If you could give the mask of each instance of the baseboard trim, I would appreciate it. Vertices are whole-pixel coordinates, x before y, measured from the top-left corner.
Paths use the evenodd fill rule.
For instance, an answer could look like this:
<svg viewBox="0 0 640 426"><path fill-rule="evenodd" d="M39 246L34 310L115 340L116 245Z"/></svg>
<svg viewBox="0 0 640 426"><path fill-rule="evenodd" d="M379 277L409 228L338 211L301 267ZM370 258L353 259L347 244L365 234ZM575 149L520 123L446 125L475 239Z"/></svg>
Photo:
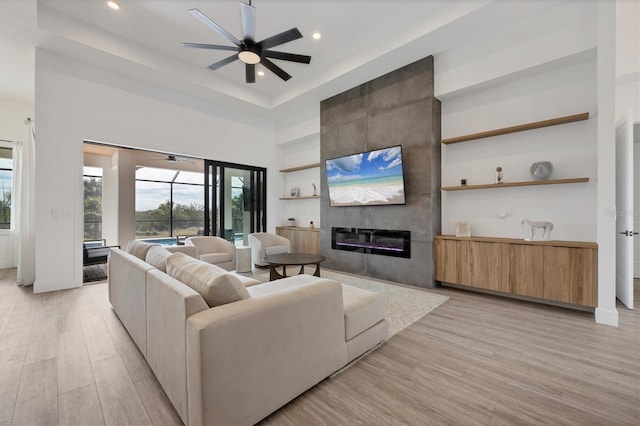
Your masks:
<svg viewBox="0 0 640 426"><path fill-rule="evenodd" d="M618 314L617 310L608 310L600 308L596 308L595 313L595 319L596 323L617 327L618 327L619 323L618 318Z"/></svg>

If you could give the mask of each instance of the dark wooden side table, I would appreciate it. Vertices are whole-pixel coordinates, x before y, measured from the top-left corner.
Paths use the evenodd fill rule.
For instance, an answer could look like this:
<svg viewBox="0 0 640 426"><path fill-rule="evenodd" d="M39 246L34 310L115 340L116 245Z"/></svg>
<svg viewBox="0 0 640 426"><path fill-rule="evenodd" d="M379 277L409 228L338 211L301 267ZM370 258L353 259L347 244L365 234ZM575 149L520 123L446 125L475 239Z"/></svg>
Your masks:
<svg viewBox="0 0 640 426"><path fill-rule="evenodd" d="M317 266L313 275L319 277L320 275L320 263L327 259L324 256L316 254L304 253L287 253L285 254L268 255L264 256L264 261L270 264L270 280L272 281L278 279L287 277L286 270L286 266L300 266L300 270L298 274L304 274L304 265L313 265ZM276 267L281 266L283 267L283 273L281 274L276 271Z"/></svg>

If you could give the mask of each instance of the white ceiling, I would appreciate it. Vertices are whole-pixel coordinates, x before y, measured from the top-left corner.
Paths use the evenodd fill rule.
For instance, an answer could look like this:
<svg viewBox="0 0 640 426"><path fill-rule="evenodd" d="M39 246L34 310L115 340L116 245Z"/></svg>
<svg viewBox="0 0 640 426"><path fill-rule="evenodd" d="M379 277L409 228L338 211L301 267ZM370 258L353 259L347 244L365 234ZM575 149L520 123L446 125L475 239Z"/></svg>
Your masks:
<svg viewBox="0 0 640 426"><path fill-rule="evenodd" d="M180 41L231 45L227 40L186 12L189 8L197 8L236 37L241 38L241 18L239 0L119 0L121 10L111 11L104 0L37 0L1 0L0 8L0 38L34 46L155 84L197 94L201 98L256 113L266 113L289 108L302 100L316 102L421 58L467 43L509 24L509 16L495 11L505 1L473 0L342 0L252 0L256 10L256 40L262 39L294 27L301 31L303 38L280 46L275 50L313 56L309 65L273 60L293 77L286 83L267 70L253 85L244 83L244 66L239 60L216 71L207 70L207 66L230 55L226 52L183 48ZM13 72L9 77L0 74L1 79L17 83L21 74ZM323 33L322 40L313 40L310 35L316 31ZM0 90L6 90L11 84L0 84ZM36 3L38 16L35 24L34 14ZM33 79L33 74L26 73L25 77Z"/></svg>

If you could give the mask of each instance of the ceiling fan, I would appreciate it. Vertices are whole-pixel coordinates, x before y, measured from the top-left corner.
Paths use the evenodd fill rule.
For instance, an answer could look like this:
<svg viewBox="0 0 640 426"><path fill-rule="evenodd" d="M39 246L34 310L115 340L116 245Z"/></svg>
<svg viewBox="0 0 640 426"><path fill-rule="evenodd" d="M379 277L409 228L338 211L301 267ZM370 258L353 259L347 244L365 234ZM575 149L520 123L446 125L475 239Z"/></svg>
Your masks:
<svg viewBox="0 0 640 426"><path fill-rule="evenodd" d="M171 164L176 164L174 163L182 162L191 164L195 164L195 162L189 159L184 157L180 157L172 154L168 154L168 155L162 157L149 160L150 161L165 161Z"/></svg>
<svg viewBox="0 0 640 426"><path fill-rule="evenodd" d="M255 66L258 62L285 81L289 80L292 76L272 62L269 58L309 64L312 57L305 55L301 55L269 50L269 49L303 37L296 27L265 39L259 42L255 42L255 6L240 1L243 32L243 38L240 40L210 19L197 9L190 9L188 12L205 24L229 40L235 46L230 46L196 43L190 43L182 42L181 45L185 47L216 50L235 51L233 55L208 66L212 70L216 70L238 59L245 64L246 83L255 83Z"/></svg>

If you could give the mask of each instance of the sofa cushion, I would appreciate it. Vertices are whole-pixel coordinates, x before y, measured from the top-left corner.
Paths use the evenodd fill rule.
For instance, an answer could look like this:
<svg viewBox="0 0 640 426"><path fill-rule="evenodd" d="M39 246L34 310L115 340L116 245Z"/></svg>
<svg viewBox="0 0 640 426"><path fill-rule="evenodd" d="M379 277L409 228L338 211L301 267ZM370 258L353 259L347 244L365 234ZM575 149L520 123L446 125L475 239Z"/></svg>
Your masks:
<svg viewBox="0 0 640 426"><path fill-rule="evenodd" d="M199 260L194 259L183 253L173 253L167 260L167 273L199 293L210 307L217 306L241 300L251 298L245 287L238 278L219 267Z"/></svg>
<svg viewBox="0 0 640 426"><path fill-rule="evenodd" d="M302 274L280 279L250 286L247 290L252 297L258 297L282 290L308 283L319 281L326 281L326 279L320 278L306 274Z"/></svg>
<svg viewBox="0 0 640 426"><path fill-rule="evenodd" d="M288 249L288 247L283 245L277 245L275 246L270 246L265 248L265 255L282 254L287 253Z"/></svg>
<svg viewBox="0 0 640 426"><path fill-rule="evenodd" d="M126 251L144 261L145 261L148 249L153 246L158 244L153 244L142 241L136 240L132 240L128 243Z"/></svg>
<svg viewBox="0 0 640 426"><path fill-rule="evenodd" d="M205 254L199 255L199 259L207 263L216 264L220 263L229 262L233 260L233 255L229 253L209 253Z"/></svg>
<svg viewBox="0 0 640 426"><path fill-rule="evenodd" d="M179 245L177 246L166 246L166 248L170 253L174 253L179 252L186 254L194 258L198 258L197 248L195 246Z"/></svg>
<svg viewBox="0 0 640 426"><path fill-rule="evenodd" d="M381 294L343 284L343 298L345 321L345 338L347 341L366 330L385 318L385 299Z"/></svg>
<svg viewBox="0 0 640 426"><path fill-rule="evenodd" d="M148 249L146 256L145 261L152 266L163 272L167 272L166 271L167 258L173 254L165 248L158 245L154 245Z"/></svg>

